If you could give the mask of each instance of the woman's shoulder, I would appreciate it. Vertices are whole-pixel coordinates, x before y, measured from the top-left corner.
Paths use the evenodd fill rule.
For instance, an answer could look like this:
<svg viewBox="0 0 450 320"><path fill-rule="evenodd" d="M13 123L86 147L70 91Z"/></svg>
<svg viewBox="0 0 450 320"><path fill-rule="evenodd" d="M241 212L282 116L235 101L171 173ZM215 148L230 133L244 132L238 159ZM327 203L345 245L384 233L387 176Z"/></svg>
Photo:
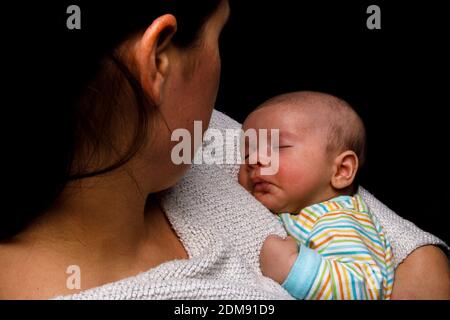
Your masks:
<svg viewBox="0 0 450 320"><path fill-rule="evenodd" d="M433 235L419 228L411 222L401 217L381 202L373 195L365 189L360 187L358 192L367 204L371 212L383 228L392 247L394 256L394 261L396 266L403 262L407 257L417 249L426 246L431 245L440 247L448 256L449 252L449 248L445 243L445 242Z"/></svg>
<svg viewBox="0 0 450 320"><path fill-rule="evenodd" d="M421 247L413 251L399 266L396 271L396 279L392 296L393 299L450 299L450 270L448 258L438 247L429 245Z"/></svg>
<svg viewBox="0 0 450 320"><path fill-rule="evenodd" d="M54 290L61 290L55 287L59 284L65 284L64 275L62 272L60 279L57 279L57 273L53 272L54 263L43 254L42 254L32 246L11 242L6 243L0 243L0 299L36 299L49 298L54 294ZM61 289L66 289L63 285Z"/></svg>

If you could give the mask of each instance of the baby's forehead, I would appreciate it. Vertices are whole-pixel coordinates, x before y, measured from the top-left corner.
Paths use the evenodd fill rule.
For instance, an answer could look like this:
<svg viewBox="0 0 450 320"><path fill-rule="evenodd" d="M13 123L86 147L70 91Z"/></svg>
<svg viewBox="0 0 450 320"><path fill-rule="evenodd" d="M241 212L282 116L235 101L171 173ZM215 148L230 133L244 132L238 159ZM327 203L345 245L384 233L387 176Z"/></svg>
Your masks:
<svg viewBox="0 0 450 320"><path fill-rule="evenodd" d="M309 126L317 127L323 125L330 115L319 105L308 103L296 104L283 102L264 106L256 110L251 114L249 116L244 123L244 127L255 126L265 126L269 127L273 126L277 126L287 127L294 126L298 128L305 128Z"/></svg>

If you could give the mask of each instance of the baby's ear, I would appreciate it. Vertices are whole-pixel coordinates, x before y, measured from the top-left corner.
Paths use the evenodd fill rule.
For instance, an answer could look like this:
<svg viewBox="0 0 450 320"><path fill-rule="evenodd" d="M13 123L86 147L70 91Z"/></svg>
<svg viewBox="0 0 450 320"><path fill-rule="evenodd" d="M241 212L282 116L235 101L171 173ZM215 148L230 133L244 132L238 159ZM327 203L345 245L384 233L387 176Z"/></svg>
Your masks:
<svg viewBox="0 0 450 320"><path fill-rule="evenodd" d="M355 178L358 169L359 163L358 157L355 152L349 150L340 154L334 159L333 168L333 174L331 180L331 184L333 188L340 190L347 188L351 186Z"/></svg>

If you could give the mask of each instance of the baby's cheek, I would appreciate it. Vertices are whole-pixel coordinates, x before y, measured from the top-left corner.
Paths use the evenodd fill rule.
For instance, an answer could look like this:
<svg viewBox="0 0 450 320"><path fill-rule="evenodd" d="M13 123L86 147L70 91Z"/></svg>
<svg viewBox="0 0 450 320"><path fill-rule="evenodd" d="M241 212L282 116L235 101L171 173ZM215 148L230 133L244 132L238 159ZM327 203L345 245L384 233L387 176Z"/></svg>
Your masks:
<svg viewBox="0 0 450 320"><path fill-rule="evenodd" d="M280 162L280 165L277 177L279 183L283 188L290 189L290 187L299 185L303 179L304 174L299 166L296 165L295 160L289 159L291 160L285 159L289 161Z"/></svg>

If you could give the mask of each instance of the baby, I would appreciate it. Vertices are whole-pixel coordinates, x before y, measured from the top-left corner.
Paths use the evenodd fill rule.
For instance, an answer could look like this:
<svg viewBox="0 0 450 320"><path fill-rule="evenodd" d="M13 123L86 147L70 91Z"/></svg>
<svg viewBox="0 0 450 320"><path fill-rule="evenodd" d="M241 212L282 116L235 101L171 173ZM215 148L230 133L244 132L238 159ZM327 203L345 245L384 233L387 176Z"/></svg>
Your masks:
<svg viewBox="0 0 450 320"><path fill-rule="evenodd" d="M279 162L278 172L270 176L261 175L261 169L270 164L259 156L264 153L259 150L246 150L246 159L256 152L256 164L244 163L239 173L239 182L260 202L278 216L289 236L286 240L272 235L267 239L261 252L261 267L263 274L280 283L296 299L389 299L392 291L394 270L391 247L382 229L360 196L356 194L357 184L355 180L359 168L365 160L365 130L362 121L349 104L333 96L315 92L297 92L276 97L266 102L249 115L243 126L244 131L251 129L279 129L279 145L271 150L271 157L278 156Z"/></svg>

